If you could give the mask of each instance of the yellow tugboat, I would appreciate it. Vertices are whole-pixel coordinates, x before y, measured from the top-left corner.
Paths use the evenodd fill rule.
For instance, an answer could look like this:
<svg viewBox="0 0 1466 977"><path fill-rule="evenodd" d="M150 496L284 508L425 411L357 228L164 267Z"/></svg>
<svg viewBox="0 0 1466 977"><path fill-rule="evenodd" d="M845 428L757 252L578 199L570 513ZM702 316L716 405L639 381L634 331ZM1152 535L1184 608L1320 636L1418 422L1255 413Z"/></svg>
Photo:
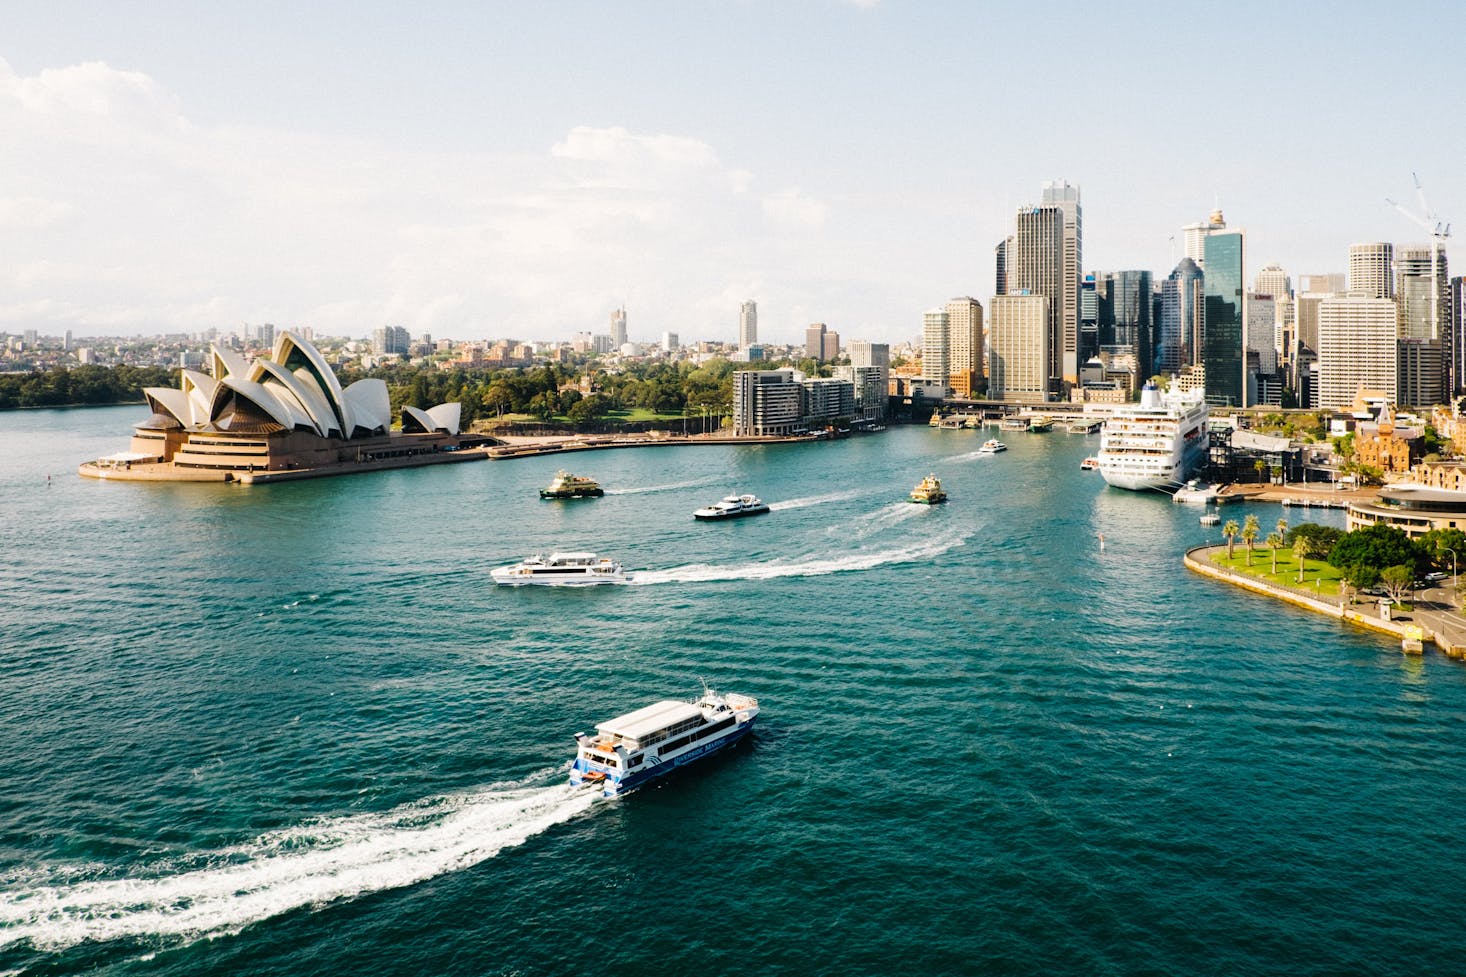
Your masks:
<svg viewBox="0 0 1466 977"><path fill-rule="evenodd" d="M934 474L930 474L920 481L910 494L909 501L921 504L936 504L946 502L948 497L942 487L939 479Z"/></svg>
<svg viewBox="0 0 1466 977"><path fill-rule="evenodd" d="M604 496L604 491L595 480L587 477L577 476L562 470L557 472L550 485L540 491L540 498L545 499L559 499L597 497Z"/></svg>

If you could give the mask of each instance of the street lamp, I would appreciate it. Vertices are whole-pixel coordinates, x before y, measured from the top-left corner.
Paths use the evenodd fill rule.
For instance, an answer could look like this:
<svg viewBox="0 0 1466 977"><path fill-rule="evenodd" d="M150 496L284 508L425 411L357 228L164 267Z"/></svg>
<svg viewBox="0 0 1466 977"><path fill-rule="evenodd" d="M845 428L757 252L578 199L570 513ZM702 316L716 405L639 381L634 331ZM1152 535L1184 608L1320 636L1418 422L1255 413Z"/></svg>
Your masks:
<svg viewBox="0 0 1466 977"><path fill-rule="evenodd" d="M1442 547L1452 554L1453 567L1453 571L1452 575L1453 579L1453 588L1459 585L1457 570L1457 553L1452 547Z"/></svg>

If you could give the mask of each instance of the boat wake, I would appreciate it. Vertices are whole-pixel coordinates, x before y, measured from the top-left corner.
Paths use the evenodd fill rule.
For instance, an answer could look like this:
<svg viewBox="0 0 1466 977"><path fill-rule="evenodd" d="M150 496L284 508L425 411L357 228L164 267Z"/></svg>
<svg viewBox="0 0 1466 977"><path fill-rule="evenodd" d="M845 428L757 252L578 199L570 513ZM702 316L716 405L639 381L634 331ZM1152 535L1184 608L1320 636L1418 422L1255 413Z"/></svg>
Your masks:
<svg viewBox="0 0 1466 977"><path fill-rule="evenodd" d="M889 504L851 523L832 527L828 531L829 535L847 539L854 538L859 539L876 532L885 530L913 518L929 515L934 511L931 507L913 504L907 500Z"/></svg>
<svg viewBox="0 0 1466 977"><path fill-rule="evenodd" d="M771 503L769 507L771 511L783 511L802 508L832 502L843 501L855 498L862 493L857 490L849 490L814 496L804 497Z"/></svg>
<svg viewBox="0 0 1466 977"><path fill-rule="evenodd" d="M765 580L788 577L805 577L868 570L885 565L918 562L932 559L966 542L970 533L920 541L906 548L847 554L829 558L790 563L777 562L728 566L698 564L659 570L638 571L629 583L636 585L715 582L743 580Z"/></svg>
<svg viewBox="0 0 1466 977"><path fill-rule="evenodd" d="M945 464L972 462L987 457L991 457L990 453L975 450L970 452L949 456L939 459L936 464L940 465Z"/></svg>
<svg viewBox="0 0 1466 977"><path fill-rule="evenodd" d="M431 798L381 813L319 820L261 836L248 844L206 855L204 867L164 863L141 875L126 878L33 885L0 893L0 948L26 942L38 950L57 951L88 941L140 939L174 945L237 932L248 925L294 910L409 885L478 863L588 809L599 795L562 784L554 786L498 786L467 794Z"/></svg>
<svg viewBox="0 0 1466 977"><path fill-rule="evenodd" d="M605 489L605 495L610 496L631 495L661 492L692 488L708 485L719 480L713 477L706 477L701 479L676 483L629 488L611 489Z"/></svg>

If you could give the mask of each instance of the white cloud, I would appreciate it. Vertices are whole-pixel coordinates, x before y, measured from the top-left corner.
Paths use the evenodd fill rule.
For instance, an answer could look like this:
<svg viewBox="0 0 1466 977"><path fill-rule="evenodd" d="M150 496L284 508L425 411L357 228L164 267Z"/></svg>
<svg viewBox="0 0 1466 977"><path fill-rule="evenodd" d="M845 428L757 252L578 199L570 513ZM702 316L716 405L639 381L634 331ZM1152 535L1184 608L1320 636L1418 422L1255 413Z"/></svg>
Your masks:
<svg viewBox="0 0 1466 977"><path fill-rule="evenodd" d="M633 336L650 338L667 328L692 336L733 336L739 300L779 294L816 306L844 288L852 271L816 269L814 295L802 294L810 234L818 234L831 214L828 205L794 188L759 196L754 172L724 163L712 145L691 136L578 125L550 145L507 153L437 154L364 139L236 127L203 127L189 122L178 98L145 75L93 63L21 77L0 65L0 253L25 256L25 263L0 266L0 328L129 332L190 331L262 321L357 337L388 321L443 337L565 338L578 330L604 330L610 309L629 301Z"/></svg>
<svg viewBox="0 0 1466 977"><path fill-rule="evenodd" d="M762 203L763 213L775 223L786 226L813 229L820 228L825 222L829 214L829 207L822 202L804 194L797 188L789 188L765 197Z"/></svg>

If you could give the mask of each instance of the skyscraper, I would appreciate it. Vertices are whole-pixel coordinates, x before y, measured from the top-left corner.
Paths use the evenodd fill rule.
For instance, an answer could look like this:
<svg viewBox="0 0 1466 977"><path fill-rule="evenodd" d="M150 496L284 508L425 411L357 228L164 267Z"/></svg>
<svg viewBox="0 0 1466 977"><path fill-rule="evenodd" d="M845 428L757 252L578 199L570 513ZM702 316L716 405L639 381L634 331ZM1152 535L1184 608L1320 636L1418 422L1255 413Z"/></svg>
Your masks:
<svg viewBox="0 0 1466 977"><path fill-rule="evenodd" d="M1193 260L1188 257L1181 261L1161 285L1161 314L1158 326L1155 356L1156 370L1163 373L1177 374L1184 368L1198 363L1202 336L1202 311L1205 303L1202 291L1203 273Z"/></svg>
<svg viewBox="0 0 1466 977"><path fill-rule="evenodd" d="M1017 215L1017 228L1009 264L1009 274L1006 295L1023 294L1042 296L1048 300L1045 307L1048 318L1047 365L1051 391L1058 393L1063 377L1063 325L1062 320L1063 302L1064 212L1056 205L1022 208Z"/></svg>
<svg viewBox="0 0 1466 977"><path fill-rule="evenodd" d="M1392 300L1359 295L1335 294L1319 299L1317 308L1318 354L1317 364L1318 388L1313 408L1344 408L1353 403L1361 388L1383 392L1394 401L1397 393L1397 306Z"/></svg>
<svg viewBox="0 0 1466 977"><path fill-rule="evenodd" d="M1204 240L1210 234L1226 227L1221 210L1215 210L1206 221L1198 222L1183 227L1185 257L1190 258L1195 264L1204 269L1205 263Z"/></svg>
<svg viewBox="0 0 1466 977"><path fill-rule="evenodd" d="M1043 404L1048 398L1050 352L1049 348L1050 328L1049 302L1047 296L1021 293L992 297L989 308L988 355L989 399Z"/></svg>
<svg viewBox="0 0 1466 977"><path fill-rule="evenodd" d="M1061 259L1062 291L1060 314L1060 331L1061 349L1059 355L1062 379L1071 385L1078 382L1079 291L1082 275L1082 213L1079 187L1070 185L1067 181L1054 181L1044 185L1042 193L1042 205L1059 207L1063 215L1063 250Z"/></svg>
<svg viewBox="0 0 1466 977"><path fill-rule="evenodd" d="M979 389L984 370L982 330L983 324L983 308L975 298L961 297L950 300L945 307L949 320L948 384L956 397L970 397L975 389Z"/></svg>
<svg viewBox="0 0 1466 977"><path fill-rule="evenodd" d="M758 342L757 335L757 315L756 302L751 299L743 302L740 307L738 342L740 349L745 350Z"/></svg>
<svg viewBox="0 0 1466 977"><path fill-rule="evenodd" d="M1350 292L1377 298L1393 298L1395 293L1393 278L1394 250L1392 243L1380 242L1351 244L1348 254L1349 265L1347 287Z"/></svg>
<svg viewBox="0 0 1466 977"><path fill-rule="evenodd" d="M1448 400L1448 328L1449 278L1446 265L1446 253L1429 246L1400 248L1395 256L1396 296L1400 305L1399 336L1402 345L1399 353L1398 402L1424 408Z"/></svg>
<svg viewBox="0 0 1466 977"><path fill-rule="evenodd" d="M1147 270L1110 272L1110 300L1113 311L1114 329L1114 345L1128 347L1135 355L1141 377L1147 379L1156 368L1153 346L1154 334L1152 326L1152 293L1151 272Z"/></svg>
<svg viewBox="0 0 1466 977"><path fill-rule="evenodd" d="M617 350L627 342L627 316L623 306L610 315L610 329L611 345L613 350Z"/></svg>
<svg viewBox="0 0 1466 977"><path fill-rule="evenodd" d="M1290 298L1293 294L1290 280L1285 270L1277 262L1272 262L1262 268L1258 273L1254 287L1254 293L1261 295L1268 295L1279 301Z"/></svg>
<svg viewBox="0 0 1466 977"><path fill-rule="evenodd" d="M1013 235L1009 235L995 247L995 294L1001 295L1007 293L1010 274L1011 261L1015 244L1015 239Z"/></svg>
<svg viewBox="0 0 1466 977"><path fill-rule="evenodd" d="M827 329L822 338L820 360L829 361L837 359L839 355L839 344L840 338L838 332Z"/></svg>
<svg viewBox="0 0 1466 977"><path fill-rule="evenodd" d="M935 381L943 385L947 385L950 371L949 350L950 344L950 319L946 310L941 308L934 308L926 312L923 317L923 344L922 377L927 380Z"/></svg>
<svg viewBox="0 0 1466 977"><path fill-rule="evenodd" d="M1205 370L1205 394L1207 402L1214 406L1247 406L1246 361L1244 340L1245 308L1245 232L1237 230L1212 230L1204 239L1203 324L1202 362Z"/></svg>

